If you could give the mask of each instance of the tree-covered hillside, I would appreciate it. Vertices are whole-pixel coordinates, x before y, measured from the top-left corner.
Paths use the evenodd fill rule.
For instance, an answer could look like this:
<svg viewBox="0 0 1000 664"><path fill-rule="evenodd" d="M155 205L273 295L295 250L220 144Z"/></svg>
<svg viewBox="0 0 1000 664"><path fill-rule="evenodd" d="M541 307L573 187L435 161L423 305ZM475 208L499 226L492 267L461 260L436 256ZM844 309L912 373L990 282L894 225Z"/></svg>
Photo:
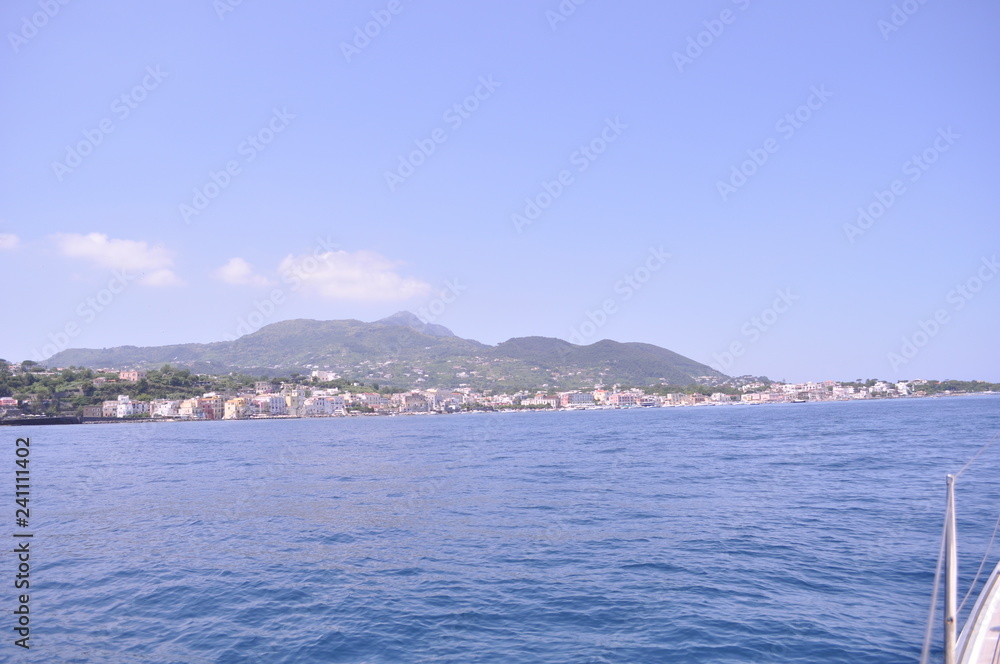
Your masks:
<svg viewBox="0 0 1000 664"><path fill-rule="evenodd" d="M44 362L49 367L81 366L92 368L157 368L167 363L184 367L196 373L227 374L231 371L274 376L296 371L306 374L313 370L332 371L345 378L400 387L448 387L467 386L478 389L539 388L585 388L600 384L658 385L663 383L682 385L723 380L725 376L707 366L655 345L604 340L583 347L558 339L539 337L516 338L493 347L455 336L439 325L432 329L397 314L386 322L292 320L275 323L235 340L205 344L184 344L144 348L133 346L104 349L67 349Z"/></svg>

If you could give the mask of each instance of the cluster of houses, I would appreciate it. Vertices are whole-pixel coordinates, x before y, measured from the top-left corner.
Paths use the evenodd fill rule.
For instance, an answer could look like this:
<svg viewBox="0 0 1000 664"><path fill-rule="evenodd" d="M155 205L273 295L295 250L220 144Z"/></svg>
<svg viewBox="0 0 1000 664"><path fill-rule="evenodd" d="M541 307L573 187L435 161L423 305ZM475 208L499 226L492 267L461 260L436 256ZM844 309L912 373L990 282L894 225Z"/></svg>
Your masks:
<svg viewBox="0 0 1000 664"><path fill-rule="evenodd" d="M84 408L83 416L87 419L136 417L219 420L284 417L326 417L345 416L351 412L383 414L452 413L471 408L536 408L559 409L657 407L750 403L748 404L859 399L910 396L922 381L893 384L879 381L868 388L828 381L819 383L774 384L752 383L743 386L741 396L718 392L710 395L681 393L649 394L641 389L598 388L591 391L573 390L554 394L523 392L512 394L483 394L466 387L455 390L421 389L389 395L372 392L357 393L333 388L317 388L295 383L284 383L276 390L273 383L257 382L252 391L230 394L208 392L199 397L180 400L133 401L128 395L121 395L115 400ZM122 380L139 380L142 376L130 376Z"/></svg>
<svg viewBox="0 0 1000 664"><path fill-rule="evenodd" d="M288 383L282 385L279 391L274 392L271 382L259 382L253 392L234 394L206 393L199 397L177 400L132 401L128 395L119 395L118 399L97 405L84 407L84 419L138 417L219 420L278 417L320 417L345 416L351 411L388 414L397 413L458 412L470 399L470 393L439 390L427 390L389 395L374 393L357 393L343 392L337 388L319 389Z"/></svg>
<svg viewBox="0 0 1000 664"><path fill-rule="evenodd" d="M869 387L857 387L853 385L845 385L836 381L797 383L773 383L769 386L759 383L752 383L743 386L744 394L738 399L744 403L773 403L803 401L824 401L915 396L919 394L919 386L927 382L923 380L916 380L908 382L891 383L879 380Z"/></svg>
<svg viewBox="0 0 1000 664"><path fill-rule="evenodd" d="M922 396L923 379L903 382L870 381L864 386L833 381L797 383L764 383L745 376L737 394L718 392L709 395L679 393L651 394L642 389L598 388L591 390L572 390L555 393L524 391L513 394L488 394L466 387L455 389L416 389L391 395L320 387L296 382L281 383L280 388L267 381L257 382L253 388L235 393L205 392L202 396L185 399L134 400L127 394L120 394L117 399L83 407L83 418L92 420L101 419L151 418L211 420L286 417L332 417L358 413L390 414L449 413L470 409L574 409L654 407L735 404L751 404ZM117 382L127 393L127 384L142 380L148 374L142 370L111 371L102 369L94 384ZM12 397L0 397L0 416L20 414L17 400ZM311 378L323 383L340 377L333 372L313 371ZM210 390L211 382L205 381L205 388Z"/></svg>

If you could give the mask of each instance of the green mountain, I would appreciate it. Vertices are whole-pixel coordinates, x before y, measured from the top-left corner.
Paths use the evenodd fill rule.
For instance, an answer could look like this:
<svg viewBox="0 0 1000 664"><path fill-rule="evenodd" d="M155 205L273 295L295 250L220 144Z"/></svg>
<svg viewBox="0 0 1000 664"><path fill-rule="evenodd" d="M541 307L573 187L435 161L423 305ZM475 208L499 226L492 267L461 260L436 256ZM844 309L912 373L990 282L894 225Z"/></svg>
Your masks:
<svg viewBox="0 0 1000 664"><path fill-rule="evenodd" d="M702 377L724 378L725 376L709 367L674 352L651 344L637 343L621 343L610 340L602 340L586 346L579 346L559 339L540 337L524 337L509 340L498 345L494 351L497 356L517 359L533 365L553 368L564 367L566 372L581 372L587 376L591 385L596 382L627 383L633 385L648 385L664 383L676 385L685 385L700 382ZM612 379L607 377L624 377Z"/></svg>
<svg viewBox="0 0 1000 664"><path fill-rule="evenodd" d="M238 372L271 376L308 373L315 369L337 372L341 377L389 386L410 387L539 388L586 388L598 384L623 384L641 386L665 383L679 385L720 381L727 377L707 366L655 345L604 340L582 347L559 339L540 337L513 338L494 347L458 337L444 326L427 324L408 312L402 312L371 324L355 320L323 321L299 319L273 323L233 341L148 347L125 346L106 349L66 349L43 362L50 367L125 368L154 368L167 364L186 367L197 373L221 374Z"/></svg>

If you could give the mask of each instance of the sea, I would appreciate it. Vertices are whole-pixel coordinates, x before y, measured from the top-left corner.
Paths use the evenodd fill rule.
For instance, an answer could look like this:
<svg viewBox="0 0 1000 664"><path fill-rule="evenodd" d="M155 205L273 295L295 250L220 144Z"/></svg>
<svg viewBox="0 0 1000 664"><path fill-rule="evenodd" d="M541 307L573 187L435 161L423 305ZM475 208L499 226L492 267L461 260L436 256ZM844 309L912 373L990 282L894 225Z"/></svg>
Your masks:
<svg viewBox="0 0 1000 664"><path fill-rule="evenodd" d="M898 663L918 661L927 623L944 513L946 473L957 473L1000 429L1000 395L744 406L279 420L0 427L0 456L8 469L5 555L0 560L0 661L60 663L645 663ZM957 486L961 597L980 586L1000 557L1000 543L986 556L1000 509L1000 442L962 471ZM30 438L30 522L15 527L16 436ZM30 589L14 590L18 564L13 533L30 533ZM21 593L28 595L29 649L16 645Z"/></svg>

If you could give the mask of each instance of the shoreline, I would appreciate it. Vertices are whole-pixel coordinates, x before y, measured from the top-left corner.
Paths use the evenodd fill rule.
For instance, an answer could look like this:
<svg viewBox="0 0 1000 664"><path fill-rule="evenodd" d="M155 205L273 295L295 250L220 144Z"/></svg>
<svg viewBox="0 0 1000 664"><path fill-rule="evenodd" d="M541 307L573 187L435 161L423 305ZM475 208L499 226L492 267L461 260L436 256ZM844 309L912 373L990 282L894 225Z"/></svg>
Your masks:
<svg viewBox="0 0 1000 664"><path fill-rule="evenodd" d="M585 406L550 408L524 408L476 409L451 412L428 411L421 412L351 413L342 415L303 416L281 415L223 419L171 417L139 418L98 418L89 419L72 416L40 416L36 418L19 418L15 421L0 420L0 426L47 426L138 424L177 422L185 423L278 420L325 420L361 417L376 417L461 415L480 413L572 412L579 411L638 410L654 410L671 408L742 407L836 403L879 402L984 396L999 396L1000 392L976 392L896 397L886 398L882 397L859 399L833 399L798 401L752 402L705 402L694 404L666 404L658 406ZM52 419L77 421L47 421Z"/></svg>

